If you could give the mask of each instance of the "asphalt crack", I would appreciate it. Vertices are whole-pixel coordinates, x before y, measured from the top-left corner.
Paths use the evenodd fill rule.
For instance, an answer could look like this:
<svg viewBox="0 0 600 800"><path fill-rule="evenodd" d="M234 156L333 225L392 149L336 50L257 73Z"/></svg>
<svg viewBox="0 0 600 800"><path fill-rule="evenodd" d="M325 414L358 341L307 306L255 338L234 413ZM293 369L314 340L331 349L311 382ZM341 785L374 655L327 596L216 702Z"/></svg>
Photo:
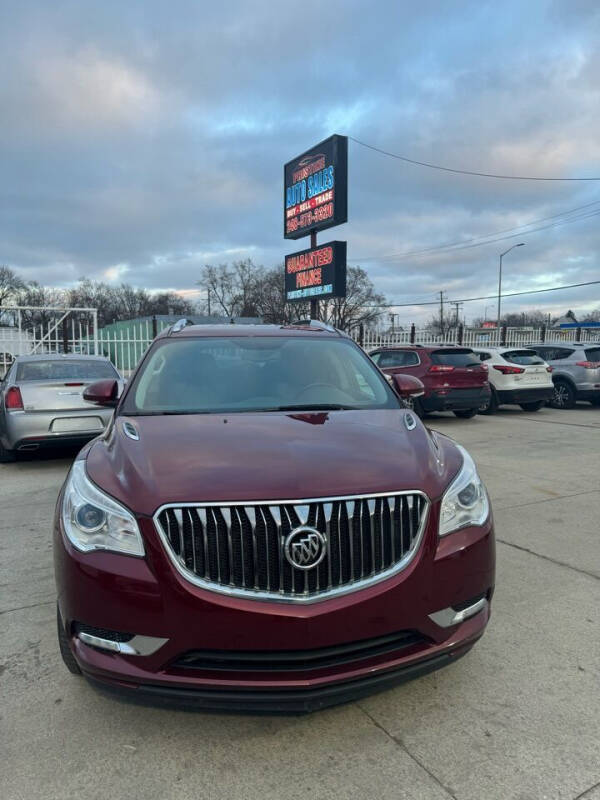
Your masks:
<svg viewBox="0 0 600 800"><path fill-rule="evenodd" d="M1 610L0 615L11 613L18 611L42 606L55 603L55 600L48 600L50 601L45 601L33 604L23 606L9 609Z"/></svg>
<svg viewBox="0 0 600 800"><path fill-rule="evenodd" d="M514 504L507 506L501 506L494 502L494 510L510 510L516 508L521 508L542 503L551 502L591 494L597 494L599 490L595 489L585 491L555 496L518 504Z"/></svg>
<svg viewBox="0 0 600 800"><path fill-rule="evenodd" d="M526 417L515 417L515 421L524 421L555 425L560 425L574 427L580 427L600 430L600 426L596 423L588 424L582 423L562 422L554 420L536 418Z"/></svg>
<svg viewBox="0 0 600 800"><path fill-rule="evenodd" d="M573 800L585 800L586 797L591 797L590 793L594 791L595 789L600 788L600 781L584 791L583 793L577 795Z"/></svg>
<svg viewBox="0 0 600 800"><path fill-rule="evenodd" d="M554 564L574 571L587 576L595 580L600 580L600 576L596 574L544 555L520 545L518 545L496 537L496 542L500 543L535 556Z"/></svg>
<svg viewBox="0 0 600 800"><path fill-rule="evenodd" d="M457 796L453 793L451 789L442 782L426 765L409 750L404 742L398 737L392 734L367 711L359 702L355 704L365 716L369 719L371 723L388 737L393 743L407 754L421 769L425 771L436 784L453 800L458 800Z"/></svg>

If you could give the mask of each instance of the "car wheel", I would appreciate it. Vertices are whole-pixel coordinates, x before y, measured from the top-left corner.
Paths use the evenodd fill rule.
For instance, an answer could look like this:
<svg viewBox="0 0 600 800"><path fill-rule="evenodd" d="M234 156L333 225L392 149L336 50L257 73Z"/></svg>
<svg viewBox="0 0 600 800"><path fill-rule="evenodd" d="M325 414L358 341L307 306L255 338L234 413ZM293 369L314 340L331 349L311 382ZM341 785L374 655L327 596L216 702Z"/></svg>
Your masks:
<svg viewBox="0 0 600 800"><path fill-rule="evenodd" d="M421 419L425 416L425 412L419 398L415 397L416 398L406 398L404 401L408 408L409 408Z"/></svg>
<svg viewBox="0 0 600 800"><path fill-rule="evenodd" d="M525 403L521 403L520 406L524 411L529 412L535 412L541 409L544 405L544 400L538 401Z"/></svg>
<svg viewBox="0 0 600 800"><path fill-rule="evenodd" d="M453 412L456 416L460 418L467 419L474 417L478 412L478 408L474 408L470 409L462 410L457 410Z"/></svg>
<svg viewBox="0 0 600 800"><path fill-rule="evenodd" d="M491 392L488 400L478 408L478 413L486 415L490 415L495 413L498 408L498 403L497 396L493 388L489 387L491 388Z"/></svg>
<svg viewBox="0 0 600 800"><path fill-rule="evenodd" d="M574 407L576 402L575 392L571 384L563 380L557 380L554 384L554 393L549 403L553 408L562 409L570 409Z"/></svg>
<svg viewBox="0 0 600 800"><path fill-rule="evenodd" d="M73 674L77 675L81 675L81 670L71 651L67 637L65 633L59 609L57 603L57 633L60 652L63 661L68 670Z"/></svg>
<svg viewBox="0 0 600 800"><path fill-rule="evenodd" d="M5 448L0 441L0 463L10 463L16 461L16 454L14 450L10 450Z"/></svg>
<svg viewBox="0 0 600 800"><path fill-rule="evenodd" d="M593 406L600 407L600 397L593 397L590 402Z"/></svg>

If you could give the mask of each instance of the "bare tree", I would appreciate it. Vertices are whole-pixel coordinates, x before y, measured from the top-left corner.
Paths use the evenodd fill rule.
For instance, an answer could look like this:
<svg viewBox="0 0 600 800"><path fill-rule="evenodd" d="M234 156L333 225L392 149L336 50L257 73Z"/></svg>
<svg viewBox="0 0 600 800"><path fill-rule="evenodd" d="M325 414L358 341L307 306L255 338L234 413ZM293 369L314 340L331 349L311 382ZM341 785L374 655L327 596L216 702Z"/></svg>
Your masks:
<svg viewBox="0 0 600 800"><path fill-rule="evenodd" d="M34 280L22 288L16 296L19 306L31 306L35 308L21 311L21 324L27 330L41 325L45 327L52 321L56 320L56 312L48 311L47 307L63 307L67 305L67 293L62 290L42 286Z"/></svg>
<svg viewBox="0 0 600 800"><path fill-rule="evenodd" d="M0 266L0 307L9 299L14 298L17 293L25 289L25 282L11 269L7 266Z"/></svg>
<svg viewBox="0 0 600 800"><path fill-rule="evenodd" d="M585 322L600 322L600 307L583 316L582 321Z"/></svg>
<svg viewBox="0 0 600 800"><path fill-rule="evenodd" d="M226 264L213 265L207 264L203 268L201 278L197 284L207 291L207 299L206 308L209 313L219 313L228 317L245 316L256 316L262 278L265 272L264 268L253 264L249 259L234 262L230 265Z"/></svg>
<svg viewBox="0 0 600 800"><path fill-rule="evenodd" d="M218 311L228 317L241 316L258 316L268 323L286 324L309 316L310 306L309 302L286 303L285 297L283 265L269 270L248 260L229 264L205 265L199 285L206 290L211 299L211 313ZM384 310L386 299L382 294L376 292L372 282L365 271L359 267L348 267L346 297L327 300L320 303L320 315L323 320L349 332L363 325L374 325Z"/></svg>
<svg viewBox="0 0 600 800"><path fill-rule="evenodd" d="M321 316L324 320L349 333L362 325L366 327L375 325L388 306L384 295L375 291L374 285L365 270L357 266L347 268L347 279L346 296L342 298L334 298L321 304Z"/></svg>
<svg viewBox="0 0 600 800"><path fill-rule="evenodd" d="M138 317L159 314L189 315L193 313L193 305L175 292L162 292L152 293L142 288L136 288L128 284L122 284L117 287L85 278L74 288L68 291L68 305L72 307L97 308L100 328L117 321L134 319Z"/></svg>

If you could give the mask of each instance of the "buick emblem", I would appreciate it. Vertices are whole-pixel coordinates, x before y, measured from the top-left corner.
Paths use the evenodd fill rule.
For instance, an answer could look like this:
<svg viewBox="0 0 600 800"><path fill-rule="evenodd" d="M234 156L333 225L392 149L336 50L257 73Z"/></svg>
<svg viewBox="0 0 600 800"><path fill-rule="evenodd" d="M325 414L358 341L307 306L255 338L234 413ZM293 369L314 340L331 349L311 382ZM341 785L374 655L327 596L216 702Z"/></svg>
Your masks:
<svg viewBox="0 0 600 800"><path fill-rule="evenodd" d="M318 565L324 558L327 550L327 543L324 535L314 528L309 526L301 526L296 528L286 537L284 545L284 551L287 561L294 567L298 569L307 570L311 569Z"/></svg>

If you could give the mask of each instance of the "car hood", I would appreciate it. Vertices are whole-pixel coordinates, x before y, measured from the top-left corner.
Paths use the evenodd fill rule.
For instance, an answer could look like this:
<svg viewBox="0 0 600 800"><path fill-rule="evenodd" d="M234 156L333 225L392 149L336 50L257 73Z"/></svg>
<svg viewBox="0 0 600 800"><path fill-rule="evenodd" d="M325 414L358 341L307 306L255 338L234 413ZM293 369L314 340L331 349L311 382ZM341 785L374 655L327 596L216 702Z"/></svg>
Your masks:
<svg viewBox="0 0 600 800"><path fill-rule="evenodd" d="M139 514L151 515L164 503L293 500L422 489L431 499L439 496L459 469L462 457L451 439L429 432L418 419L412 431L406 423L406 410L393 410L292 413L254 413L134 417L119 416L105 437L95 441L87 452L87 474L102 489ZM140 440L131 439L125 432L124 423L134 425Z"/></svg>

